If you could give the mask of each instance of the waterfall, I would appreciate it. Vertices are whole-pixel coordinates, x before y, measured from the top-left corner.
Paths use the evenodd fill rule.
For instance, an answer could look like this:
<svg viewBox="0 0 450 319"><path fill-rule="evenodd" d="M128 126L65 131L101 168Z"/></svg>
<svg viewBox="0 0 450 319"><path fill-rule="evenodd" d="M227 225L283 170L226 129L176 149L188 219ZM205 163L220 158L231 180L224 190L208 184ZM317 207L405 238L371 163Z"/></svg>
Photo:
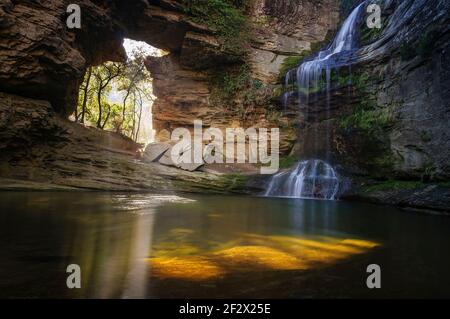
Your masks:
<svg viewBox="0 0 450 319"><path fill-rule="evenodd" d="M339 180L337 175L332 166L321 160L316 159L299 162L294 169L278 173L272 177L268 188L264 196L292 197L297 198L315 198L331 200L335 199L339 189Z"/></svg>
<svg viewBox="0 0 450 319"><path fill-rule="evenodd" d="M425 35L431 25L445 23L448 19L448 12L450 12L450 1L446 0L384 0L379 2L384 9L391 11L389 18L384 20L385 24L378 38L373 42L362 47L358 44L359 30L362 22L365 9L369 1L365 0L354 9L348 17L331 43L324 49L307 59L297 68L288 71L284 80L284 94L282 100L285 110L295 96L298 100L299 106L307 117L311 109L309 95L316 92L326 93L326 110L325 119L329 119L331 114L330 106L332 71L348 65L351 74L352 65L381 59L392 54L396 54L404 43L413 43ZM266 192L265 196L277 196L334 199L337 195L339 186L338 177L333 168L324 161L316 159L299 162L294 169L285 171L273 176ZM331 145L330 123L326 122L326 158L329 163ZM317 145L317 131L314 135L315 139L313 143ZM319 95L315 94L315 99ZM317 129L317 124L313 129Z"/></svg>
<svg viewBox="0 0 450 319"><path fill-rule="evenodd" d="M331 79L330 75L332 69L345 65L348 57L358 49L358 40L359 26L362 14L366 6L366 0L356 7L345 21L336 36L326 49L322 50L315 55L310 60L303 63L295 69L287 71L284 84L286 92L283 97L283 103L285 108L289 98L293 92L289 90L292 85L296 86L297 92L299 96L303 94L308 96L311 90L316 90L320 88L320 83L323 77L323 72L326 71L326 86L327 92L330 88L330 83Z"/></svg>
<svg viewBox="0 0 450 319"><path fill-rule="evenodd" d="M283 107L287 107L290 97L297 93L299 98L299 103L302 103L300 96L306 95L306 104L308 104L310 92L319 90L324 71L325 75L327 104L327 119L330 115L330 105L331 73L332 69L343 65L345 58L358 49L358 33L362 14L366 6L366 0L356 7L345 21L332 42L324 49L310 59L301 64L298 68L288 71L285 77L285 93L283 97ZM322 160L316 159L299 162L294 169L284 171L273 176L264 196L273 196L303 198L317 198L331 200L335 200L339 187L339 178L331 165ZM329 123L327 123L327 158L329 157L331 136ZM297 92L290 91L291 86L295 87ZM317 134L315 143L317 144Z"/></svg>

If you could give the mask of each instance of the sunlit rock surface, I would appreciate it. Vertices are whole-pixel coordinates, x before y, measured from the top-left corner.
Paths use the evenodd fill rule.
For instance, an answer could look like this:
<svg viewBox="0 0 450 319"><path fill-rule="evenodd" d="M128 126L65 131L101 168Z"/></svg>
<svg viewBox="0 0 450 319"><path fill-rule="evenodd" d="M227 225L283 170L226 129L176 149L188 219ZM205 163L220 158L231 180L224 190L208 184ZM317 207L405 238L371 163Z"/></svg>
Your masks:
<svg viewBox="0 0 450 319"><path fill-rule="evenodd" d="M0 149L0 188L9 190L18 189L57 189L66 190L73 189L124 191L153 190L181 190L191 192L215 192L220 193L233 191L246 192L245 182L228 176L199 172L194 173L154 163L145 163L138 159L140 146L132 141L117 134L79 125L62 118L53 110L48 102L29 99L11 95L0 94L0 135L2 143Z"/></svg>

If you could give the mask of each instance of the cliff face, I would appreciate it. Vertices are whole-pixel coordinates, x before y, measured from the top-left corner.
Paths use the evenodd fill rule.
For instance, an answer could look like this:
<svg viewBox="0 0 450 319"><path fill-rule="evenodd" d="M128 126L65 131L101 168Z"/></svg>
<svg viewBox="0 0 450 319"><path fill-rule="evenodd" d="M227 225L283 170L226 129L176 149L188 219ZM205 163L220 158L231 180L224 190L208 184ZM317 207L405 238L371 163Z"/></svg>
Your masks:
<svg viewBox="0 0 450 319"><path fill-rule="evenodd" d="M312 95L307 102L299 103L295 95L288 103L288 111L298 116L298 140L294 152L299 158L328 158L339 170L341 175L349 177L355 182L347 195L413 207L432 207L446 211L450 200L447 182L450 176L449 157L450 143L448 125L450 121L449 109L450 87L450 68L448 63L450 44L449 29L450 9L448 1L405 1L383 1L383 28L377 32L369 30L365 25L361 25L361 45L352 62L332 74L330 95L323 91Z"/></svg>
<svg viewBox="0 0 450 319"><path fill-rule="evenodd" d="M88 144L98 145L113 138L108 133L92 130L85 134L85 128L64 119L75 110L78 87L87 67L107 61L123 61L125 54L122 44L124 38L138 39L170 53L165 57L149 59L147 64L154 77L154 89L158 98L154 107L155 128L171 130L176 127L192 125L193 120L201 118L206 124L220 127L251 126L282 126L282 150L288 153L296 136L288 120L271 104L279 70L286 57L310 49L311 43L323 40L336 25L338 17L338 0L309 1L255 1L245 12L250 26L243 50L236 52L213 25L200 21L187 9L185 0L136 1L120 0L84 0L77 2L82 9L82 29L69 30L66 26L68 0L41 1L23 0L0 0L0 78L2 133L2 159L1 176L6 177L50 182L55 184L100 189L111 189L105 181L123 180L112 189L130 189L149 188L149 183L126 178L126 172L112 169L114 153L122 152L123 158L137 172L140 168L133 165L136 145L128 141L114 142L107 152L103 152ZM242 95L221 97L220 83L215 85L213 80L241 69L245 71L245 85L238 90ZM90 165L86 170L69 163L80 163L81 159L74 159L71 148L79 151ZM89 178L92 168L103 182L98 183ZM284 18L287 8L295 8L290 14L290 23Z"/></svg>
<svg viewBox="0 0 450 319"><path fill-rule="evenodd" d="M227 127L281 127L281 150L285 155L290 151L296 138L293 121L282 113L278 104L276 92L279 87L279 74L285 60L290 57L300 55L304 52L310 52L312 44L322 42L328 34L335 30L339 19L339 0L304 1L280 0L276 1L258 0L252 2L246 13L251 25L250 37L248 41L245 54L236 60L228 60L217 57L217 52L223 52L220 40L205 33L188 32L185 37L181 49L161 58L148 57L147 66L154 78L153 87L157 99L153 107L154 126L162 140L168 132L178 127L190 127L196 119L202 120L205 126L213 126L223 129ZM225 94L217 93L228 89L238 91Z"/></svg>
<svg viewBox="0 0 450 319"><path fill-rule="evenodd" d="M54 109L64 115L73 113L78 87L87 67L107 61L123 61L126 55L121 43L125 37L145 41L158 48L173 52L185 51L202 55L202 49L210 45L214 47L216 42L205 26L195 24L183 12L182 4L176 1L127 1L123 0L109 1L91 1L87 0L76 2L81 6L82 28L70 30L66 26L66 10L71 1L66 0L44 1L19 1L1 0L0 7L1 42L0 47L0 90L19 94L27 97L43 99L50 101ZM219 61L227 59L227 54L213 50L208 53L209 58ZM197 33L204 34L199 41L188 41L195 38Z"/></svg>
<svg viewBox="0 0 450 319"><path fill-rule="evenodd" d="M134 1L83 0L78 2L82 9L82 29L68 30L65 24L68 0L41 1L23 0L0 0L0 57L1 143L1 176L68 186L101 189L133 189L164 188L207 189L210 182L218 192L220 187L231 190L235 182L200 173L184 175L172 169L164 173L173 183L157 176L160 169L134 161L138 145L105 132L85 128L65 120L74 110L78 87L87 67L107 61L122 61L125 57L122 40L126 38L144 41L169 53L161 58L149 57L146 64L154 79L154 92L157 98L153 108L154 126L161 141L176 127L190 127L195 119L202 120L205 126L225 127L280 127L282 155L293 154L297 158L329 157L341 173L355 179L396 179L443 182L449 179L448 154L449 146L448 129L449 73L448 2L442 0L424 1L385 1L384 18L392 19L400 5L414 5L407 12L415 12L391 34L381 36L362 29L365 43L360 53L361 59L334 79L341 84L331 90L329 100L325 94L318 94L306 104L300 105L294 96L284 111L279 100L284 73L329 40L336 30L342 13L359 1L319 0L255 0L244 9L246 24L241 40L227 28L227 35L213 21L201 17L203 8L189 7L186 0ZM188 185L188 180L197 181L199 186ZM236 39L243 46L236 51ZM81 155L79 159L70 149Z"/></svg>
<svg viewBox="0 0 450 319"><path fill-rule="evenodd" d="M0 7L0 74L0 91L15 93L28 97L43 99L51 102L53 109L64 115L68 115L73 111L76 101L79 82L83 75L87 65L97 63L106 60L120 60L124 58L125 53L122 47L117 25L113 22L109 10L90 1L81 1L80 4L83 9L83 28L78 31L69 30L65 23L67 7L71 1L56 0L52 1L20 1L0 0Z"/></svg>
<svg viewBox="0 0 450 319"><path fill-rule="evenodd" d="M325 114L327 100L325 94L319 94L317 101L305 106L306 113L315 114L306 124L306 128L303 132L308 138L301 144L298 153L308 154L312 152L309 148L313 138L320 138L318 153L324 153L326 147L331 147L335 161L347 167L347 171L377 177L419 179L423 177L433 178L437 180L448 180L450 172L448 159L450 146L448 133L450 84L448 57L450 46L449 28L450 8L447 1L404 1L401 5L395 2L385 9L385 28L367 44L360 49L360 57L350 67L341 68L339 77L332 79L335 83L352 81L352 85L337 86L330 94L331 112ZM331 124L333 128L330 142L326 143L326 134L313 134L322 131ZM402 11L416 13L412 18L403 18ZM364 45L364 32L370 32L362 26L362 36ZM298 105L291 106L298 109Z"/></svg>

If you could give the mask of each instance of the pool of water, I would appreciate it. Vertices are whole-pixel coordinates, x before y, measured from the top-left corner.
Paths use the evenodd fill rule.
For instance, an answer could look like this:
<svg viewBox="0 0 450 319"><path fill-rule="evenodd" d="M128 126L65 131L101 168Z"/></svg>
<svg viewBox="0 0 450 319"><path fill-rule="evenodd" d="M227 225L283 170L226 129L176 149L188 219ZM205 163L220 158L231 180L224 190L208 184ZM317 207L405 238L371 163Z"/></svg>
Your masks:
<svg viewBox="0 0 450 319"><path fill-rule="evenodd" d="M228 196L129 194L69 192L50 193L2 192L0 196L0 297L27 298L154 298L239 297L262 298L318 298L353 297L366 298L403 297L450 297L450 217L425 215L401 211L394 208L358 203L292 199ZM381 266L381 289L368 289L366 284L367 268L371 263ZM81 267L81 289L68 289L66 268L72 263Z"/></svg>

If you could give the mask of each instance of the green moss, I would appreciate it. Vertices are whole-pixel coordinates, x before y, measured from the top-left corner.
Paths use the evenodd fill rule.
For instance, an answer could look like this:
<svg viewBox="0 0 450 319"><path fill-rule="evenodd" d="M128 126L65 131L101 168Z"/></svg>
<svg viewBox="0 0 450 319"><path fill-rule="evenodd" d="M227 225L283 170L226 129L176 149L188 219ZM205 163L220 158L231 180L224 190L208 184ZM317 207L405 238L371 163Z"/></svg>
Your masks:
<svg viewBox="0 0 450 319"><path fill-rule="evenodd" d="M382 28L368 28L365 23L364 25L367 27L363 28L361 36L361 44L363 45L367 45L374 42L375 41L379 38L383 30L383 26Z"/></svg>
<svg viewBox="0 0 450 319"><path fill-rule="evenodd" d="M331 41L333 36L333 32L329 31L325 37L326 38L322 41L311 43L311 49L302 51L299 55L290 56L285 58L280 68L278 79L279 82L284 84L284 80L286 75L288 71L296 68L303 63L305 59L321 49Z"/></svg>
<svg viewBox="0 0 450 319"><path fill-rule="evenodd" d="M225 49L236 54L242 54L244 50L245 44L249 38L249 28L245 13L248 8L249 0L182 0L186 13L193 17L193 21L199 23L204 24L216 32L223 40Z"/></svg>
<svg viewBox="0 0 450 319"><path fill-rule="evenodd" d="M282 125L282 121L281 120L283 116L283 115L282 111L278 110L274 105L268 105L265 109L265 119L273 123L279 124L277 125L280 126Z"/></svg>
<svg viewBox="0 0 450 319"><path fill-rule="evenodd" d="M278 85L280 86L276 86L273 90L272 93L272 97L275 98L279 98L284 92L284 87L282 85Z"/></svg>
<svg viewBox="0 0 450 319"><path fill-rule="evenodd" d="M381 108L377 106L375 96L371 93L369 89L372 81L367 73L356 75L351 75L348 77L344 77L337 81L344 83L348 81L356 88L360 97L360 102L355 107L352 113L341 118L339 122L339 127L342 129L348 129L353 128L364 132L370 135L372 135L384 130L394 122L394 113L391 107L387 107Z"/></svg>
<svg viewBox="0 0 450 319"><path fill-rule="evenodd" d="M289 156L285 157L281 157L279 161L279 165L280 169L285 169L293 167L298 161L299 160L292 156Z"/></svg>
<svg viewBox="0 0 450 319"><path fill-rule="evenodd" d="M422 173L421 177L422 181L434 181L437 174L437 169L436 165L432 162L426 162L422 168Z"/></svg>
<svg viewBox="0 0 450 319"><path fill-rule="evenodd" d="M252 80L249 66L245 64L238 67L226 69L219 69L214 72L210 77L210 83L212 84L213 88L211 96L213 104L218 105L228 104L232 103L234 99L238 93L252 85Z"/></svg>
<svg viewBox="0 0 450 319"><path fill-rule="evenodd" d="M247 181L248 181L248 177L244 175L238 174L226 174L222 176L221 175L221 179L225 186L226 185L228 191L238 190L247 188L246 187Z"/></svg>
<svg viewBox="0 0 450 319"><path fill-rule="evenodd" d="M392 112L388 109L364 109L360 104L355 111L351 114L341 119L339 123L340 127L343 128L353 127L360 130L365 131L368 133L374 133L389 126L393 120L393 116Z"/></svg>
<svg viewBox="0 0 450 319"><path fill-rule="evenodd" d="M442 182L438 183L439 186L447 188L450 188L450 181L444 181L446 182Z"/></svg>
<svg viewBox="0 0 450 319"><path fill-rule="evenodd" d="M330 43L333 39L337 31L329 30L325 36L324 40L312 43L311 44L311 48L310 53L312 54L317 52L321 50Z"/></svg>
<svg viewBox="0 0 450 319"><path fill-rule="evenodd" d="M369 186L363 187L363 192L366 193L378 192L387 191L414 190L422 187L425 185L421 182L417 181L407 181L393 180L389 180L387 181L381 182L375 185L371 185Z"/></svg>
<svg viewBox="0 0 450 319"><path fill-rule="evenodd" d="M373 158L373 164L369 165L370 169L370 173L371 172L373 176L385 176L391 172L393 170L394 166L395 159L390 150L385 149L382 153L375 155L377 156Z"/></svg>
<svg viewBox="0 0 450 319"><path fill-rule="evenodd" d="M281 66L279 76L279 81L282 83L288 71L293 69L297 67L301 64L305 57L309 56L312 52L308 50L307 51L303 51L301 55L291 56L285 58Z"/></svg>
<svg viewBox="0 0 450 319"><path fill-rule="evenodd" d="M252 78L250 67L247 63L242 65L215 70L210 76L211 96L211 103L213 106L222 107L226 110L233 112L244 121L251 115L250 108L256 105L266 105L269 101L271 97L271 93L263 83L256 79Z"/></svg>

